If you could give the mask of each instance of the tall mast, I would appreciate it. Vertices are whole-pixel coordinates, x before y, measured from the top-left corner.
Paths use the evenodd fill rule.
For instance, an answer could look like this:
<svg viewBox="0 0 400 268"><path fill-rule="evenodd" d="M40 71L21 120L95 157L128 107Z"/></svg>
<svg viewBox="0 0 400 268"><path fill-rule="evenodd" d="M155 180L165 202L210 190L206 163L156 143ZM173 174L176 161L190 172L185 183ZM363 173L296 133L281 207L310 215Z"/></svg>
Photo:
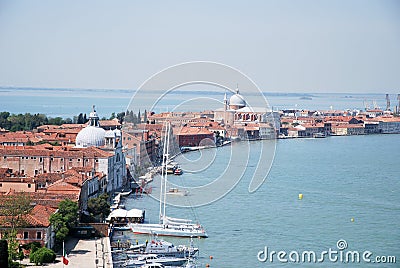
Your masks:
<svg viewBox="0 0 400 268"><path fill-rule="evenodd" d="M163 213L163 208L162 206L164 194L164 190L163 188L164 184L163 180L166 178L164 178L166 171L166 163L165 156L167 140L167 126L166 124L165 128L164 145L163 143L162 163L161 176L161 180L160 185L161 183L160 190L160 205L159 210L160 220L160 224L164 216Z"/></svg>
<svg viewBox="0 0 400 268"><path fill-rule="evenodd" d="M167 137L166 144L166 149L165 160L165 164L164 183L164 192L163 211L163 224L165 224L166 216L166 196L167 178L167 168L169 157L169 144L170 136L169 138L170 130L170 125L168 121L167 123L167 132L166 139Z"/></svg>

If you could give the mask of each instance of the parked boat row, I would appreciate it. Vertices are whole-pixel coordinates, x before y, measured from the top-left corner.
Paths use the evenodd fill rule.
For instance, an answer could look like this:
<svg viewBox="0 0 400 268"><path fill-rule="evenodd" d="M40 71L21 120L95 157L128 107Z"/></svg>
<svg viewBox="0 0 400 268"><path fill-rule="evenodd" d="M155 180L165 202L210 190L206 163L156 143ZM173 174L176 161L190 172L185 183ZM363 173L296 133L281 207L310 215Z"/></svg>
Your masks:
<svg viewBox="0 0 400 268"><path fill-rule="evenodd" d="M181 245L176 246L169 242L158 238L157 235L153 235L150 243L147 239L145 243L130 245L127 247L119 249L119 245L123 245L126 246L126 243L118 243L117 250L114 244L114 249L112 252L115 254L122 254L126 257L116 263L123 267L196 267L194 263L199 251L199 249L193 245L193 240L191 237L189 246Z"/></svg>

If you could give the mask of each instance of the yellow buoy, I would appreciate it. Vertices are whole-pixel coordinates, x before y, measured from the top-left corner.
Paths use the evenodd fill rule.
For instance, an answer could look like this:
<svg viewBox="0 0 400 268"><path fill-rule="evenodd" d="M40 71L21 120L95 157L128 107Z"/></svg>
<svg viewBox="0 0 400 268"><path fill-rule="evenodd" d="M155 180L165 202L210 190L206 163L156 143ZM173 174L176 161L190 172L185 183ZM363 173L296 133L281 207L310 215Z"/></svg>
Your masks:
<svg viewBox="0 0 400 268"><path fill-rule="evenodd" d="M303 194L301 192L298 196L299 200L302 200L303 198Z"/></svg>
<svg viewBox="0 0 400 268"><path fill-rule="evenodd" d="M351 222L354 222L354 218L351 218Z"/></svg>

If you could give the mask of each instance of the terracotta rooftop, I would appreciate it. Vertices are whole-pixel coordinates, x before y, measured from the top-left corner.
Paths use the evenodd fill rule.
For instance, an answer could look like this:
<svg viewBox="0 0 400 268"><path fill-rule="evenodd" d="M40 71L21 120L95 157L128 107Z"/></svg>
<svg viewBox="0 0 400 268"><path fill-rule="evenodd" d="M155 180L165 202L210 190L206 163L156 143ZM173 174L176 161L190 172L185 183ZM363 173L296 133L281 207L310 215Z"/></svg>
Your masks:
<svg viewBox="0 0 400 268"><path fill-rule="evenodd" d="M81 189L82 188L69 184L66 179L63 180L59 180L52 184L47 187L47 193L51 193L76 194L79 196Z"/></svg>
<svg viewBox="0 0 400 268"><path fill-rule="evenodd" d="M72 201L77 202L79 199L79 194L73 193L65 193L43 192L27 192L23 194L25 194L29 196L31 198L32 202L36 204L40 204L45 206L49 206L53 208L58 208L58 204L63 200L68 199ZM3 199L8 197L12 195L20 194L20 192L16 192L15 190L11 190L6 193L2 194L0 192L0 204L4 203Z"/></svg>
<svg viewBox="0 0 400 268"><path fill-rule="evenodd" d="M0 176L0 182L10 182L27 183L35 183L35 178L29 177L14 177L4 176Z"/></svg>
<svg viewBox="0 0 400 268"><path fill-rule="evenodd" d="M196 128L186 127L182 127L178 132L176 135L212 135L213 133L208 130L209 129L201 128Z"/></svg>
<svg viewBox="0 0 400 268"><path fill-rule="evenodd" d="M339 125L331 126L334 128L364 128L363 124L337 124Z"/></svg>
<svg viewBox="0 0 400 268"><path fill-rule="evenodd" d="M101 127L120 127L121 125L116 117L115 119L109 120L99 120L99 123Z"/></svg>
<svg viewBox="0 0 400 268"><path fill-rule="evenodd" d="M322 123L317 123L315 124L302 124L303 127L308 128L324 128L324 124Z"/></svg>
<svg viewBox="0 0 400 268"><path fill-rule="evenodd" d="M51 215L55 213L57 209L48 206L44 206L39 204L36 204L29 213L29 214L23 216L24 225L28 225L25 227L48 227L50 226L50 222L49 220ZM0 224L4 227L10 227L10 225L8 221L9 217L2 215L0 215Z"/></svg>
<svg viewBox="0 0 400 268"><path fill-rule="evenodd" d="M35 177L36 181L40 182L44 182L53 183L63 178L63 174L61 173L41 173L43 174L39 174ZM66 176L65 174L64 176Z"/></svg>
<svg viewBox="0 0 400 268"><path fill-rule="evenodd" d="M50 216L56 212L56 209L48 206L44 206L39 204L37 204L26 217L26 221L29 226L32 227L46 227L50 226L50 222L49 220Z"/></svg>
<svg viewBox="0 0 400 268"><path fill-rule="evenodd" d="M0 156L39 156L48 157L52 156L54 157L58 157L87 158L93 157L106 158L113 156L113 154L102 150L96 147L81 148L77 148L56 146L47 146L46 147L36 146L18 146L20 147L12 146L0 146Z"/></svg>

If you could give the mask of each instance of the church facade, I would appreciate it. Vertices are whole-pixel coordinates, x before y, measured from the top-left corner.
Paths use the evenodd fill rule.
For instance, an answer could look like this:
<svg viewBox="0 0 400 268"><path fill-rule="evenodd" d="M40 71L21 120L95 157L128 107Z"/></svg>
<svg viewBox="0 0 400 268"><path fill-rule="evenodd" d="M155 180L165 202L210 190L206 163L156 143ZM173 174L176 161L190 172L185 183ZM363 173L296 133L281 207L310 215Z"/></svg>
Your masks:
<svg viewBox="0 0 400 268"><path fill-rule="evenodd" d="M224 96L224 107L214 111L214 121L219 122L224 124L226 128L231 134L231 138L250 139L270 139L275 138L280 127L280 114L266 107L253 107L249 106L243 96L239 93L239 89L237 89L235 94L232 95L228 101L226 94Z"/></svg>

